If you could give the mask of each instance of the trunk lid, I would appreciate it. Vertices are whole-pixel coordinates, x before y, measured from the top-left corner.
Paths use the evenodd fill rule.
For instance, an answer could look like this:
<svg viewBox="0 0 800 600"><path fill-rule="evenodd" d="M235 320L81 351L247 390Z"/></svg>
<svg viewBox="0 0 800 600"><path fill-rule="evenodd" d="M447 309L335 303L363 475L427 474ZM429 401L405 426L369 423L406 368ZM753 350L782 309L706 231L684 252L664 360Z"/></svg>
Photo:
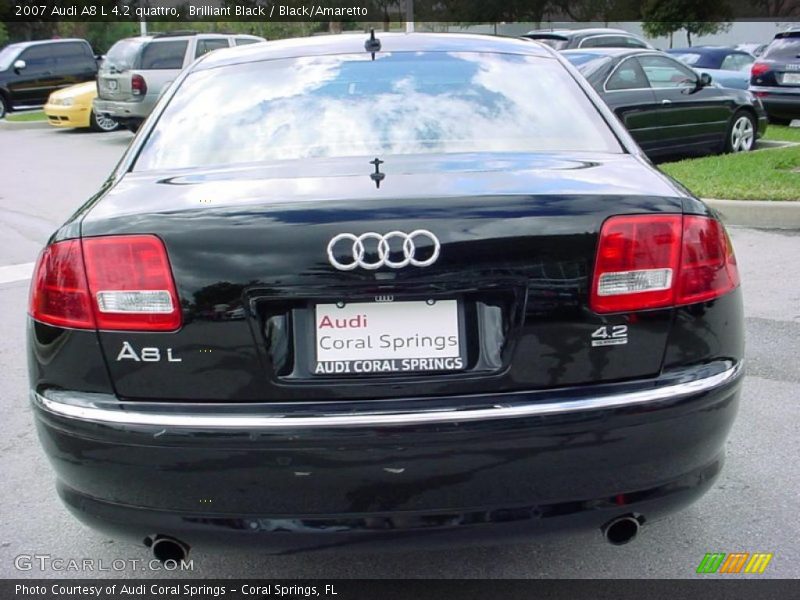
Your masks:
<svg viewBox="0 0 800 600"><path fill-rule="evenodd" d="M129 173L89 211L82 224L82 236L151 232L164 239L184 312L184 326L175 334L102 332L99 336L118 395L125 398L196 401L326 401L483 393L568 386L649 376L660 371L673 309L603 316L588 311L588 294L599 229L609 215L655 212L681 213L682 193L641 159L627 155L587 155L579 159L547 155L453 155L393 158L378 166L386 176L376 184L368 158L303 161L214 171ZM455 335L463 370L426 372L316 372L320 320L327 314L336 319L337 302L357 327L364 318L395 320L398 338L414 338L428 330ZM420 231L433 233L440 245L438 258L427 266L338 269L330 263L328 245L339 235ZM393 264L404 261L403 236L388 240L385 254ZM436 248L425 236L414 239L419 262L427 262ZM380 261L377 237L364 240L363 257L367 263ZM330 252L345 264L352 255L352 237ZM159 360L141 360L143 348L158 348ZM415 317L436 305L429 318Z"/></svg>

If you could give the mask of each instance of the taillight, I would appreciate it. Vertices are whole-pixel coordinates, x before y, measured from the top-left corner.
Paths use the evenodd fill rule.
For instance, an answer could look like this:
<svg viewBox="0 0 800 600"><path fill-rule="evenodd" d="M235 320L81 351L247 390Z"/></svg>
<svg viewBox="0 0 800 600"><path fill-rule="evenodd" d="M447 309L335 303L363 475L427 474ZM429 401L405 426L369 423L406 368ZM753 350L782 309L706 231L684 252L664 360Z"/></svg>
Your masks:
<svg viewBox="0 0 800 600"><path fill-rule="evenodd" d="M95 329L95 322L83 262L80 240L69 240L55 243L45 248L40 255L33 274L29 302L29 313L36 320L59 327L86 329Z"/></svg>
<svg viewBox="0 0 800 600"><path fill-rule="evenodd" d="M35 319L55 326L108 330L149 331L173 331L181 327L181 310L165 248L160 239L151 235L95 237L56 243L45 249L36 269L31 292L30 312Z"/></svg>
<svg viewBox="0 0 800 600"><path fill-rule="evenodd" d="M719 221L703 216L659 215L614 216L605 222L601 230L589 306L596 312L604 313L652 309L708 301L729 292L739 285L739 275L730 239Z"/></svg>
<svg viewBox="0 0 800 600"><path fill-rule="evenodd" d="M683 305L711 300L731 291L739 285L740 281L737 264L730 239L722 224L716 220L698 216L683 216L683 237L680 275L677 287L676 304Z"/></svg>
<svg viewBox="0 0 800 600"><path fill-rule="evenodd" d="M758 77L764 74L770 70L770 67L768 63L760 62L754 62L751 67L751 77Z"/></svg>
<svg viewBox="0 0 800 600"><path fill-rule="evenodd" d="M131 80L131 88L133 96L142 96L146 95L147 90L147 86L145 80L142 75L134 74Z"/></svg>

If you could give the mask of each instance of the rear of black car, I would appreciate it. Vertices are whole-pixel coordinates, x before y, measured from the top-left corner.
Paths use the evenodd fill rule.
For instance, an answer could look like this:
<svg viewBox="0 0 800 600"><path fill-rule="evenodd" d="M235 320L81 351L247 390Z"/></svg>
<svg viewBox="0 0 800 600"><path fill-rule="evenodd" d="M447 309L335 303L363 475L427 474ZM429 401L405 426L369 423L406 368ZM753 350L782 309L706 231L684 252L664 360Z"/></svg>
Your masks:
<svg viewBox="0 0 800 600"><path fill-rule="evenodd" d="M750 91L760 98L771 122L778 124L788 125L792 120L800 118L800 30L791 30L777 35L757 61L752 65L751 72Z"/></svg>
<svg viewBox="0 0 800 600"><path fill-rule="evenodd" d="M277 549L339 547L344 543L453 542L500 535L508 538L572 526L605 527L612 542L627 542L645 521L689 503L707 490L723 466L725 440L736 411L742 368L741 295L733 250L722 225L706 207L649 166L598 97L553 53L534 43L469 36L385 35L374 58L360 36L286 42L215 53L196 64L164 99L105 188L56 234L41 258L32 287L29 328L31 394L41 440L58 474L58 490L69 508L90 525L149 544L258 543Z"/></svg>

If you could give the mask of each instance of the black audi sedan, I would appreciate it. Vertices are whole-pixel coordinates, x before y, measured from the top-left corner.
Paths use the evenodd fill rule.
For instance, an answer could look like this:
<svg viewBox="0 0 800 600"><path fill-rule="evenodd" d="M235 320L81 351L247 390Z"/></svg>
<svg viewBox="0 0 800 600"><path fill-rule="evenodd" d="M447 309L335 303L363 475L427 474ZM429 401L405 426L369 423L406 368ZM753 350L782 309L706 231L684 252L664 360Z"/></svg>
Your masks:
<svg viewBox="0 0 800 600"><path fill-rule="evenodd" d="M757 139L766 132L767 118L760 100L749 91L725 88L714 85L711 76L706 73L699 74L675 58L661 52L650 50L591 49L564 51L563 56L576 66L619 118L645 153L650 157L707 152L740 152L753 150Z"/></svg>
<svg viewBox="0 0 800 600"><path fill-rule="evenodd" d="M297 39L213 52L183 72L160 102L104 185L53 235L38 261L32 283L28 327L31 400L41 441L56 471L58 492L70 511L94 528L150 546L158 559L181 558L193 545L257 544L273 552L405 543L450 544L516 538L573 527L595 528L616 545L633 539L642 525L693 502L712 486L724 463L725 441L736 414L743 372L742 294L732 245L716 213L651 165L600 97L564 59L547 47L516 39L460 35L382 33Z"/></svg>

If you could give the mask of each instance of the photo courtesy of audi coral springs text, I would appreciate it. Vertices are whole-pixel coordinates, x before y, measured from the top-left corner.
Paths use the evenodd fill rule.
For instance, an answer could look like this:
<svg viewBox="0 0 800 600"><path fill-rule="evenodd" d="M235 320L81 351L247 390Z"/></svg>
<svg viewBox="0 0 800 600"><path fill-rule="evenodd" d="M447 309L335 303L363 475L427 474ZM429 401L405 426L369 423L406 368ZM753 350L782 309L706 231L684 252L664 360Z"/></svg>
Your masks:
<svg viewBox="0 0 800 600"><path fill-rule="evenodd" d="M713 485L723 466L725 442L736 414L743 372L742 293L731 241L715 212L653 167L589 84L551 48L528 40L469 35L376 33L296 39L215 51L184 71L161 99L106 184L53 235L35 267L29 306L30 392L40 438L56 473L58 494L76 517L93 527L150 547L158 558L183 558L191 547L255 544L274 552L406 543L447 544L529 537L545 531L590 527L615 545L630 541L651 521L694 502Z"/></svg>

